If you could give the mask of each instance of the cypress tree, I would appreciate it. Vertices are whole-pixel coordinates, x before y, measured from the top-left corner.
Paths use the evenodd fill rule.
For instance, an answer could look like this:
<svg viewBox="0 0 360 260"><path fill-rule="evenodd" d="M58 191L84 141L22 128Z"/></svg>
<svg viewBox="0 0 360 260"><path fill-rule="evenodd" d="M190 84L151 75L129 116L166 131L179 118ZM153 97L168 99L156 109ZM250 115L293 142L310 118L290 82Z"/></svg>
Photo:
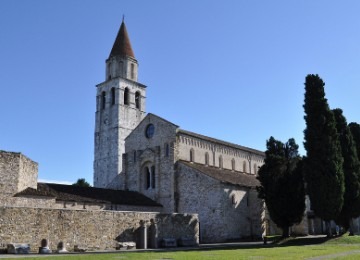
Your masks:
<svg viewBox="0 0 360 260"><path fill-rule="evenodd" d="M355 143L356 148L359 161L360 161L360 125L357 123L353 122L349 124L349 127L353 137L353 139Z"/></svg>
<svg viewBox="0 0 360 260"><path fill-rule="evenodd" d="M260 169L258 173L258 178L260 182L261 186L257 187L259 198L264 199L271 218L278 227L282 229L284 238L285 237L289 236L289 227L296 223L300 223L302 219L305 208L305 195L301 164L301 159L298 153L298 145L296 144L294 139L291 139L285 144L271 137L267 142L267 148L264 165Z"/></svg>
<svg viewBox="0 0 360 260"><path fill-rule="evenodd" d="M335 117L338 136L340 142L343 159L344 159L343 166L345 185L344 202L342 210L337 220L337 223L344 227L346 230L350 228L350 235L353 235L353 231L351 223L352 218L357 218L360 214L360 165L359 160L357 154L355 143L349 127L341 109L333 109L334 117Z"/></svg>
<svg viewBox="0 0 360 260"><path fill-rule="evenodd" d="M332 112L329 108L325 94L324 88L325 82L317 75L311 74L306 77L305 84L305 100L304 104L306 128L304 132L305 139L304 144L307 154L304 160L304 175L307 186L307 192L310 198L311 206L314 211L315 215L323 219L327 224L327 234L331 237L330 220L336 220L343 206L344 186L343 161L340 144L338 139L335 120Z"/></svg>

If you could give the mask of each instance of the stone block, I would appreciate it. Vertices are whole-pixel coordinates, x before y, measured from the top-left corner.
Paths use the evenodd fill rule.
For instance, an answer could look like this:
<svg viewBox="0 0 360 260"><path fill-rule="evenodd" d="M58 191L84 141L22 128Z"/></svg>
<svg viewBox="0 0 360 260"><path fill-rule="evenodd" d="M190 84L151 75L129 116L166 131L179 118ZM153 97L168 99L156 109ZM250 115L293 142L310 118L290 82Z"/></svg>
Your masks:
<svg viewBox="0 0 360 260"><path fill-rule="evenodd" d="M39 252L37 253L42 254L51 254L52 252L52 250L48 247L39 247Z"/></svg>
<svg viewBox="0 0 360 260"><path fill-rule="evenodd" d="M30 244L20 243L12 243L7 245L7 253L10 254L26 254L30 253Z"/></svg>
<svg viewBox="0 0 360 260"><path fill-rule="evenodd" d="M188 247L198 246L198 245L195 239L194 238L184 237L180 237L182 238L178 239L178 244L179 246Z"/></svg>
<svg viewBox="0 0 360 260"><path fill-rule="evenodd" d="M131 241L129 242L119 242L117 248L116 246L116 250L126 250L135 249L136 247L136 243Z"/></svg>
<svg viewBox="0 0 360 260"><path fill-rule="evenodd" d="M87 248L83 247L79 247L78 245L74 245L74 252L86 252L87 250Z"/></svg>
<svg viewBox="0 0 360 260"><path fill-rule="evenodd" d="M172 247L177 247L177 243L175 238L163 238L161 244L162 247L167 247L165 248Z"/></svg>

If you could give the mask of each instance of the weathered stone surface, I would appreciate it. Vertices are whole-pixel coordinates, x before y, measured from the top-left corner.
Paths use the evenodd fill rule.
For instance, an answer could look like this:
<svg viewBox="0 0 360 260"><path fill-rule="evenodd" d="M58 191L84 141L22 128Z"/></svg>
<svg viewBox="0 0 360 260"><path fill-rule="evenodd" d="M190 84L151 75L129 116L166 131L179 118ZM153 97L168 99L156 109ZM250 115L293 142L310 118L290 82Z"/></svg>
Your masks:
<svg viewBox="0 0 360 260"><path fill-rule="evenodd" d="M26 254L30 253L30 244L20 243L11 243L7 245L7 253L10 254Z"/></svg>
<svg viewBox="0 0 360 260"><path fill-rule="evenodd" d="M177 243L175 238L163 238L161 242L161 246L166 248L171 247L177 247Z"/></svg>
<svg viewBox="0 0 360 260"><path fill-rule="evenodd" d="M188 247L197 246L197 245L196 241L193 238L183 237L178 240L178 244L179 246Z"/></svg>
<svg viewBox="0 0 360 260"><path fill-rule="evenodd" d="M0 151L0 196L5 197L10 197L16 193L21 191L28 187L35 188L35 190L37 185L38 167L38 163L34 162L22 154L13 152Z"/></svg>
<svg viewBox="0 0 360 260"><path fill-rule="evenodd" d="M110 249L114 249L118 246L118 242L136 241L136 232L139 226L140 219L144 221L146 228L150 226L150 219L154 219L158 227L158 236L160 240L164 237L174 237L178 239L182 237L194 237L198 244L198 219L196 214L192 215L188 214L165 214L150 212L128 212L73 210L59 209L27 208L17 207L0 207L0 240L4 243L10 243L13 241L27 241L33 249L37 250L40 239L46 238L50 243L50 249L56 252L57 248L51 248L61 241L66 241L66 248L74 248L74 245L85 245L89 249L99 249L103 250ZM22 223L22 225L16 225L13 223Z"/></svg>
<svg viewBox="0 0 360 260"><path fill-rule="evenodd" d="M115 248L118 250L126 250L135 249L136 247L136 243L131 241L129 242L119 242L117 247Z"/></svg>

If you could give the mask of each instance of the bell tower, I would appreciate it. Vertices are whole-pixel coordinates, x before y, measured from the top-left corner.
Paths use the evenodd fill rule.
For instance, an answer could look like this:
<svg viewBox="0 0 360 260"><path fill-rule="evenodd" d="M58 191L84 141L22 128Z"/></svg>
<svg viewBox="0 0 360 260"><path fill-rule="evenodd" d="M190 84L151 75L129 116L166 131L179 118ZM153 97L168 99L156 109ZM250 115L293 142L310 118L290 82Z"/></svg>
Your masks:
<svg viewBox="0 0 360 260"><path fill-rule="evenodd" d="M106 188L119 174L122 174L122 156L125 151L125 139L128 135L139 123L145 116L145 111L146 86L138 82L138 63L133 52L125 24L123 19L118 33L106 63L105 81L97 85L96 105L95 136L94 171L94 187ZM118 183L117 187L123 187L123 183Z"/></svg>

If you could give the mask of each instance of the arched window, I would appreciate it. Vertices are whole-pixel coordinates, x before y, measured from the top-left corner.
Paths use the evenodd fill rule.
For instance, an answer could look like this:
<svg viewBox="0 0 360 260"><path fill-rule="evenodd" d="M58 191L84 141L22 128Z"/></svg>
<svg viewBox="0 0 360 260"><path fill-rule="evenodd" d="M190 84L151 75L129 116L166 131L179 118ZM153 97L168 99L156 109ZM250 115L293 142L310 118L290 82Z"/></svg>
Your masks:
<svg viewBox="0 0 360 260"><path fill-rule="evenodd" d="M247 171L247 170L246 167L247 169L246 165L246 161L244 161L243 164L243 172L246 173Z"/></svg>
<svg viewBox="0 0 360 260"><path fill-rule="evenodd" d="M124 90L124 103L125 105L129 105L129 90L130 89L126 88Z"/></svg>
<svg viewBox="0 0 360 260"><path fill-rule="evenodd" d="M194 149L191 149L190 152L190 162L194 162L194 158L195 160L194 155Z"/></svg>
<svg viewBox="0 0 360 260"><path fill-rule="evenodd" d="M233 158L231 162L233 172L235 169L235 159Z"/></svg>
<svg viewBox="0 0 360 260"><path fill-rule="evenodd" d="M115 88L111 88L111 104L114 105L115 105Z"/></svg>
<svg viewBox="0 0 360 260"><path fill-rule="evenodd" d="M101 95L101 108L104 109L105 109L106 101L106 93L104 90Z"/></svg>
<svg viewBox="0 0 360 260"><path fill-rule="evenodd" d="M146 189L150 189L150 188L154 189L155 187L155 166L147 166L146 168L145 166L146 182Z"/></svg>
<svg viewBox="0 0 360 260"><path fill-rule="evenodd" d="M223 159L221 155L219 157L219 168L223 168Z"/></svg>
<svg viewBox="0 0 360 260"><path fill-rule="evenodd" d="M135 70L134 65L132 62L130 66L131 66L131 79L134 79L135 77Z"/></svg>
<svg viewBox="0 0 360 260"><path fill-rule="evenodd" d="M136 108L139 109L140 109L141 102L139 101L141 101L141 97L140 92L137 91L135 94L135 100Z"/></svg>
<svg viewBox="0 0 360 260"><path fill-rule="evenodd" d="M209 155L207 151L205 154L205 165L209 165Z"/></svg>

